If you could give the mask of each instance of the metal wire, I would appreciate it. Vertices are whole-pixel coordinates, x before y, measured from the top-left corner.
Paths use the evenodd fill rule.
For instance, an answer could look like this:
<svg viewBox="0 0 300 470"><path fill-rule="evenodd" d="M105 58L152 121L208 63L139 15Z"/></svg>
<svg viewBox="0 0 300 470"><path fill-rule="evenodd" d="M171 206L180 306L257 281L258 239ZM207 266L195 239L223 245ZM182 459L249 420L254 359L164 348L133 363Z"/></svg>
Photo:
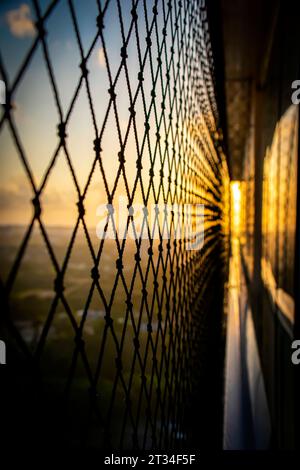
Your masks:
<svg viewBox="0 0 300 470"><path fill-rule="evenodd" d="M79 426L80 442L98 447L133 448L141 449L185 445L190 437L185 410L195 392L201 357L205 336L215 334L205 330L214 296L222 295L221 275L226 257L225 238L228 220L228 177L219 128L217 105L214 90L214 68L205 1L132 0L129 22L124 11L129 2L118 0L97 1L97 31L87 51L83 47L77 12L77 2L71 0L67 2L81 60L79 65L81 72L68 109L63 107L47 39L47 24L60 1L52 1L43 13L38 0L34 0L36 36L13 81L9 83L8 75L2 59L0 63L1 74L7 85L7 103L0 122L0 128L8 126L32 191L33 215L6 280L1 279L1 300L5 310L4 321L10 339L47 382L46 366L43 360L50 332L61 301L74 334L74 344L59 401L64 404L62 414ZM176 240L174 220L170 227L170 240L164 240L163 226L159 225L158 240L135 240L129 273L124 268L124 254L129 242L118 234L114 242L119 257L110 261L109 269L115 274L109 295L104 291L100 268L104 262L102 254L108 240L100 239L96 250L86 219L85 203L95 172L101 175L107 205L115 203L120 186L124 187L128 206L136 202L139 189L144 207L152 201L156 204L205 204L205 239L202 250L187 251L184 239ZM14 118L14 97L39 48L41 46L57 112L57 146L38 186ZM28 346L16 324L12 305L14 284L32 236L34 227L38 227L55 272L53 298L34 351ZM58 158L66 161L77 196L78 215L63 260L59 262L49 235L49 229L43 220L44 212L42 198ZM70 119L82 88L88 101L94 135L94 158L84 188L80 187L68 144ZM91 257L89 290L80 321L76 317L64 288L69 262L75 248L80 226L82 227ZM90 83L91 57L100 40L109 84L107 108L102 123L97 121L95 110L104 104L93 100ZM113 158L120 162L113 186L109 185L103 161L102 142L110 115L114 115L119 151ZM91 302L94 295L101 299L105 312L98 334L98 347L92 358L87 354L88 338L85 332ZM107 43L112 40L106 25L111 3L116 5L121 36L119 67L114 74ZM131 170L125 165L130 132L134 134L135 156L134 185L129 184L128 175ZM86 382L74 410L71 405L80 362ZM130 104L125 134L121 132L120 113L120 94L126 94ZM134 41L139 70L137 78L129 66L129 44ZM122 311L115 311L116 294L121 285L125 296ZM141 133L136 114L137 106L142 106L145 130ZM114 378L107 388L104 381L107 367ZM121 74L125 75L126 89L121 90L118 86ZM133 217L128 215L127 226L135 227ZM147 179L143 170L145 162L150 167ZM141 253L146 242L147 261ZM140 302L136 301L137 284L140 292ZM73 443L78 441L69 435L66 439ZM122 327L117 326L117 318L122 318ZM113 221L108 214L106 228ZM130 354L127 345L129 337L131 344ZM83 396L89 405L83 407Z"/></svg>

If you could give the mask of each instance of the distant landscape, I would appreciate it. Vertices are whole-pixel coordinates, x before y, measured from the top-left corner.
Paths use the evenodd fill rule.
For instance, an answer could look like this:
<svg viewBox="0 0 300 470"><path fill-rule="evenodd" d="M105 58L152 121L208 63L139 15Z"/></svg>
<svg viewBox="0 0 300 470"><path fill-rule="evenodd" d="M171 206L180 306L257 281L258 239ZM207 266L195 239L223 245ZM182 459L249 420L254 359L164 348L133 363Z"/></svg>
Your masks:
<svg viewBox="0 0 300 470"><path fill-rule="evenodd" d="M19 269L11 294L11 312L12 320L30 349L34 352L55 296L54 287L55 271L39 229L35 227ZM70 369L75 346L75 333L64 307L59 300L47 338L42 357L44 380L50 388L48 393L55 395L63 392ZM92 281L90 272L93 266L93 260L82 228L80 228L67 267L64 283L64 294L78 326L82 318ZM96 369L105 323L105 308L98 291L94 290L84 325L83 334L87 356L92 372ZM1 226L0 231L0 246L1 276L5 281L10 271L25 233L26 227L20 226ZM101 407L106 410L116 374L115 362L117 349L112 335L109 330L106 340L103 361L100 374L99 387L101 391ZM104 246L99 266L100 284L108 304L116 276L116 262L118 254L115 240L105 240ZM144 357L148 335L147 328L149 321L144 303L142 308L142 283L139 273L135 280L131 298L135 325L139 330L140 354ZM120 278L119 280L111 310L116 337L120 343L126 315L126 294ZM80 358L77 365L71 390L75 406L84 409L83 402L88 400L88 391L90 384ZM57 260L61 267L71 236L71 228L47 227L47 233ZM128 317L122 355L125 382L129 380L134 352L134 331L130 317ZM127 239L123 257L123 272L129 290L136 262L134 256L136 252L135 242ZM136 406L139 397L141 371L136 361L133 372L132 387L131 393ZM140 251L141 267L144 277L149 259L148 251L149 242L145 240ZM152 267L149 271L147 285L149 312L153 298L153 272ZM153 338L157 336L157 320L158 306L154 305L152 322ZM122 408L124 401L124 393L118 384L115 405ZM95 230L90 230L90 236L96 254L100 243L96 236ZM146 376L151 369L153 355L149 347L147 358ZM155 248L153 258L156 267L158 252ZM161 345L161 338L158 342L158 353ZM158 293L161 299L161 286ZM139 321L139 313L142 309L142 313Z"/></svg>

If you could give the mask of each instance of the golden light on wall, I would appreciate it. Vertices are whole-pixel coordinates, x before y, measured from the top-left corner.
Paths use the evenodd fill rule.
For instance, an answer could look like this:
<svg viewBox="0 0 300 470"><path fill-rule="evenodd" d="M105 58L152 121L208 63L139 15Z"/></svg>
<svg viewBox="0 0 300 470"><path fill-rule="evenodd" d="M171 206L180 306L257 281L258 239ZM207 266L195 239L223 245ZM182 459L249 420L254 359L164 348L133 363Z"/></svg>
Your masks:
<svg viewBox="0 0 300 470"><path fill-rule="evenodd" d="M232 181L231 184L231 230L232 236L236 237L240 237L242 235L243 223L243 202L244 204L243 195L243 182L239 181Z"/></svg>

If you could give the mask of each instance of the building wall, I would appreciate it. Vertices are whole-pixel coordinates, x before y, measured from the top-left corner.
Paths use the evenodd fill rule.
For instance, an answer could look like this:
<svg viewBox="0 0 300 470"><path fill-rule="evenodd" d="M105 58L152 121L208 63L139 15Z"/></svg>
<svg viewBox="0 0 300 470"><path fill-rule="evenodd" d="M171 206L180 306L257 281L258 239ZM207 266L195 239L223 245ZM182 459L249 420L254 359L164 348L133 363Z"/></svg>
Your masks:
<svg viewBox="0 0 300 470"><path fill-rule="evenodd" d="M242 253L248 279L250 299L253 306L255 326L264 376L273 430L272 445L276 448L290 448L294 446L295 430L295 369L291 362L291 343L294 336L295 304L295 256L297 180L298 142L298 107L291 102L292 91L291 86L293 81L299 78L299 31L297 16L291 4L281 2L275 28L270 39L271 48L267 61L266 75L262 83L259 75L253 78L253 94L251 102L251 114L254 120L249 127L243 166L243 178L245 182L245 202L244 206L245 232L242 238ZM261 62L266 61L261 51ZM261 198L253 197L261 192Z"/></svg>

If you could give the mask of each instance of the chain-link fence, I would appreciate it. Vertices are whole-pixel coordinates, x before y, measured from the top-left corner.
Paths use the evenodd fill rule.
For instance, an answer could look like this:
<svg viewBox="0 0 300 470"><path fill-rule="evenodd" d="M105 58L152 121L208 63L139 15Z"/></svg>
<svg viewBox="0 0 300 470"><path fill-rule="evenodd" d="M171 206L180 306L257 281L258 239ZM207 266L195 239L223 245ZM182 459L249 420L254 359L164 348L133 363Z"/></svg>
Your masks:
<svg viewBox="0 0 300 470"><path fill-rule="evenodd" d="M0 66L2 78L6 84L6 101L0 122L5 180L1 181L3 195L1 237L1 301L3 306L2 329L11 363L8 391L13 407L9 410L11 421L26 435L26 418L43 438L42 426L55 429L52 440L75 445L79 443L102 448L150 448L188 445L191 414L189 404L197 402L209 362L211 339L215 335L214 326L221 321L223 271L228 219L228 175L222 148L214 86L214 68L205 1L113 0L88 2L64 1L41 2L35 0L16 9L3 6L4 29ZM200 250L188 250L186 237L176 237L175 208L191 205L193 224L197 223L196 204L204 205L204 243ZM125 237L116 229L114 208L121 196L128 209L124 229L137 233L133 207L154 205L157 224L154 238L143 216L139 229L145 237ZM19 185L11 189L10 157L18 171ZM170 208L167 238L162 215L166 207ZM103 232L99 240L95 233L100 214ZM19 54L11 58L15 40ZM96 211L99 204L108 210L100 213ZM42 97L39 104L34 102L34 96ZM24 411L24 396L29 397L31 393ZM113 229L114 237L104 236Z"/></svg>

